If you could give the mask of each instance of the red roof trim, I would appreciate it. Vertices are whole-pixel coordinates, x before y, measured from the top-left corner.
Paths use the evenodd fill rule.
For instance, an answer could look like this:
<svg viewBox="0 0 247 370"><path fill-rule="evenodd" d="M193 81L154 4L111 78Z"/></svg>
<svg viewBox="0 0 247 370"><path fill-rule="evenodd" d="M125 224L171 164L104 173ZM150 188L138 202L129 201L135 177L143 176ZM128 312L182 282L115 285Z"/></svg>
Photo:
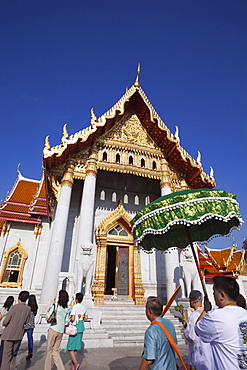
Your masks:
<svg viewBox="0 0 247 370"><path fill-rule="evenodd" d="M22 216L30 217L31 216L27 213L15 212L13 211L1 210L0 213L7 214L12 214Z"/></svg>
<svg viewBox="0 0 247 370"><path fill-rule="evenodd" d="M4 201L4 204L14 205L18 206L22 206L29 207L30 206L30 202L29 204L25 203L21 203L8 201Z"/></svg>
<svg viewBox="0 0 247 370"><path fill-rule="evenodd" d="M7 221L21 222L26 223L41 224L42 222L42 220L37 220L39 219L35 220L29 219L30 220L26 219L27 220L21 219L17 219L13 218L3 217L0 216L0 219L9 220Z"/></svg>

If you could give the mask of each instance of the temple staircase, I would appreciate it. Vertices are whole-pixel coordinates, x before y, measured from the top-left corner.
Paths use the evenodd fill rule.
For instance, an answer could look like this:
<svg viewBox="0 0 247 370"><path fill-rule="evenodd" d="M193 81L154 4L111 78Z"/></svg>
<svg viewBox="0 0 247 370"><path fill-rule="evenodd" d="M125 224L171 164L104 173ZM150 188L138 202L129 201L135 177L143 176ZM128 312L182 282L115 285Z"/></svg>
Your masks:
<svg viewBox="0 0 247 370"><path fill-rule="evenodd" d="M144 334L150 323L146 316L144 306L136 306L132 299L127 299L123 300L116 300L113 302L105 301L103 306L99 306L102 312L102 326L106 332L113 340L113 347L132 346L142 346L144 341ZM177 318L176 318L169 312L164 316L171 320L175 327L177 338L180 343L184 342L182 336L182 325Z"/></svg>

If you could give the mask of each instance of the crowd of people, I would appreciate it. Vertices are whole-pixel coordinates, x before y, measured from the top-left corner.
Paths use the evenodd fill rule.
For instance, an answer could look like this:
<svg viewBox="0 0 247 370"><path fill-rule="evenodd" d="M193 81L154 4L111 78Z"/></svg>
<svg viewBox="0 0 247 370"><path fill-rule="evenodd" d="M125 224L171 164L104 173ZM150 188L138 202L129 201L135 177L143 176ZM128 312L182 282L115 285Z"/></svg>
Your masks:
<svg viewBox="0 0 247 370"><path fill-rule="evenodd" d="M204 306L202 300L202 293L196 290L191 292L189 296L190 306L194 310L190 316L187 323L184 323L184 336L189 346L188 353L188 360L187 369L206 370L232 370L247 369L247 320L246 301L239 291L239 286L235 279L224 276L215 276L213 279L213 292L215 304L218 308L212 309L212 305L209 301L207 296L204 297ZM156 370L176 370L175 351L176 336L174 328L170 321L161 317L162 313L162 304L160 299L156 297L149 297L146 304L146 314L152 325L145 331L143 359L139 370L155 369ZM160 321L166 328L168 333L165 333L161 325L156 325Z"/></svg>
<svg viewBox="0 0 247 370"><path fill-rule="evenodd" d="M198 370L228 370L247 369L247 320L246 301L239 291L239 286L235 279L224 276L214 276L213 281L213 292L216 308L212 310L212 305L209 301L207 296L203 297L201 292L197 290L191 291L189 297L190 306L193 310L184 326L184 337L188 344L188 357L189 365L185 365L176 345L177 341L175 329L173 323L162 316L163 307L162 300L157 297L148 297L146 304L146 315L151 324L145 332L143 356L139 370L153 369L158 370L177 370L176 359L176 352L180 357L184 367L180 369L192 368ZM59 351L66 323L68 323L77 329L69 334L67 345L71 361L70 370L80 370L80 365L77 359L77 351L81 349L84 326L84 320L88 319L86 308L82 302L83 294L78 292L75 296L75 303L72 307L68 307L69 297L65 290L60 290L57 303L53 304L48 311L47 318L50 323L47 338L47 346L44 366L44 370L52 370L52 358L58 370L65 370ZM14 297L9 295L0 311L0 331L1 339L0 354L1 370L9 370L12 358L17 355L22 341L23 335L27 332L28 344L28 353L26 359L31 359L33 355L33 334L38 306L35 295L30 295L26 290L19 293L18 304L14 304Z"/></svg>
<svg viewBox="0 0 247 370"><path fill-rule="evenodd" d="M47 342L47 346L45 359L44 370L51 370L53 360L58 370L65 370L64 366L59 353L59 349L66 324L69 322L77 328L74 333L68 337L67 350L69 351L71 362L71 366L70 370L80 370L80 365L77 360L77 351L81 349L84 329L84 320L88 319L87 311L85 306L82 302L83 298L83 293L77 293L75 297L75 303L72 307L68 307L69 297L67 291L60 289L57 303L53 304L47 313L47 321L52 314L55 318L48 329ZM1 338L0 353L0 362L1 370L10 370L11 362L14 356L17 356L24 334L27 333L28 343L28 353L25 359L30 360L33 355L33 333L35 326L35 317L38 310L38 306L35 295L29 295L29 291L21 291L18 297L18 303L14 305L14 297L9 295L0 311L0 334Z"/></svg>

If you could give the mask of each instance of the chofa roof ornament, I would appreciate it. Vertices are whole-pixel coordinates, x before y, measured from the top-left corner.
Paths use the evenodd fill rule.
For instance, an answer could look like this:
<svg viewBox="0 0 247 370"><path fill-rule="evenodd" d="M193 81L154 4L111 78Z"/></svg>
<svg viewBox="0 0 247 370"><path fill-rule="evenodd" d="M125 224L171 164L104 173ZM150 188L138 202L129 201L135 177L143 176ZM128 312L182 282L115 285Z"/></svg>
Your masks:
<svg viewBox="0 0 247 370"><path fill-rule="evenodd" d="M140 87L139 80L140 70L141 72L140 67L140 63L138 63L137 73L136 78L134 85L136 87Z"/></svg>

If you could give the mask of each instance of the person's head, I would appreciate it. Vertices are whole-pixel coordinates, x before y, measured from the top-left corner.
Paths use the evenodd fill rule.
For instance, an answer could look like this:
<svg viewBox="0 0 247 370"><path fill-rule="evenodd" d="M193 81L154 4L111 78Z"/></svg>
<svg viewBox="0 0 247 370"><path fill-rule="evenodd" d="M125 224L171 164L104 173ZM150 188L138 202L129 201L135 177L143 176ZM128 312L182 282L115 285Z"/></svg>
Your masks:
<svg viewBox="0 0 247 370"><path fill-rule="evenodd" d="M237 305L245 309L246 309L246 301L245 297L241 294L239 294L236 301Z"/></svg>
<svg viewBox="0 0 247 370"><path fill-rule="evenodd" d="M163 307L162 300L158 297L151 296L147 298L146 307L146 314L147 318L151 321L160 316L161 316Z"/></svg>
<svg viewBox="0 0 247 370"><path fill-rule="evenodd" d="M239 294L239 286L235 279L229 277L223 276L214 276L213 279L214 284L213 289L215 302L217 306L221 308L230 303L231 304L236 304L236 301Z"/></svg>
<svg viewBox="0 0 247 370"><path fill-rule="evenodd" d="M190 307L195 309L201 306L202 306L202 293L200 291L196 290L192 290L189 295L189 297Z"/></svg>
<svg viewBox="0 0 247 370"><path fill-rule="evenodd" d="M67 303L68 305L69 298L68 294L66 290L60 290L59 292L58 305L60 305L64 308L67 308Z"/></svg>
<svg viewBox="0 0 247 370"><path fill-rule="evenodd" d="M77 303L81 303L83 299L83 294L79 292L80 293L76 293L75 300L79 302Z"/></svg>
<svg viewBox="0 0 247 370"><path fill-rule="evenodd" d="M33 294L29 296L28 302L28 306L32 307L31 308L32 313L33 312L37 312L38 308L38 307L35 295L33 295Z"/></svg>
<svg viewBox="0 0 247 370"><path fill-rule="evenodd" d="M22 291L19 293L18 300L24 303L25 302L26 302L29 297L29 292L27 291Z"/></svg>
<svg viewBox="0 0 247 370"><path fill-rule="evenodd" d="M12 296L8 296L4 304L3 303L3 307L7 309L8 311L13 304L14 302L14 297Z"/></svg>

